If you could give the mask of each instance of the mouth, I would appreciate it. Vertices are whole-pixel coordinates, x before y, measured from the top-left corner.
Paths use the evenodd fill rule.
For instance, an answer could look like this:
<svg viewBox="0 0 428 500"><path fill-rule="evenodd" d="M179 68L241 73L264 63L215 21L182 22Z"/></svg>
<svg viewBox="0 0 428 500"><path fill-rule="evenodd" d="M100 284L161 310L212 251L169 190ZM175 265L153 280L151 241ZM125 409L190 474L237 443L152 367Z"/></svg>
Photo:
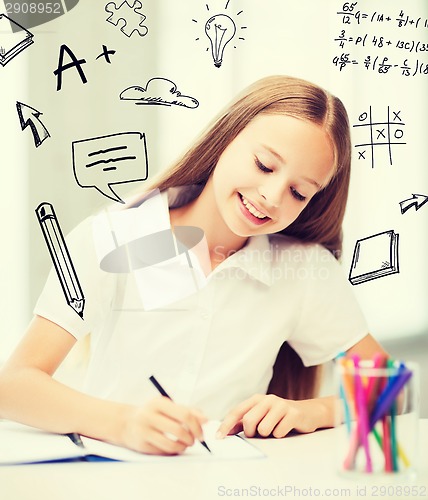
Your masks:
<svg viewBox="0 0 428 500"><path fill-rule="evenodd" d="M239 202L241 211L246 218L252 223L257 225L261 225L266 223L272 219L269 216L262 212L258 209L247 199L240 193L238 193Z"/></svg>

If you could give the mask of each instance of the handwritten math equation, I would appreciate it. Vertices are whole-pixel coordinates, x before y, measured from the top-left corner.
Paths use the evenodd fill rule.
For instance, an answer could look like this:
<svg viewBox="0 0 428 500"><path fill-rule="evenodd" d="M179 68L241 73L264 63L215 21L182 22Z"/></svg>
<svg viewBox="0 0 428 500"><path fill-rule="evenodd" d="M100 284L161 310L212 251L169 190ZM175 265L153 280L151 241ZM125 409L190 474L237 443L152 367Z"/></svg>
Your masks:
<svg viewBox="0 0 428 500"><path fill-rule="evenodd" d="M428 17L410 15L402 9L396 14L378 11L364 12L358 9L358 1L343 3L340 10L336 12L337 18L341 24L337 34L333 40L339 51L332 59L333 65L341 71L349 66L358 65L368 71L374 71L383 75L399 71L403 77L412 77L420 75L428 75ZM391 27L395 28L391 37Z"/></svg>

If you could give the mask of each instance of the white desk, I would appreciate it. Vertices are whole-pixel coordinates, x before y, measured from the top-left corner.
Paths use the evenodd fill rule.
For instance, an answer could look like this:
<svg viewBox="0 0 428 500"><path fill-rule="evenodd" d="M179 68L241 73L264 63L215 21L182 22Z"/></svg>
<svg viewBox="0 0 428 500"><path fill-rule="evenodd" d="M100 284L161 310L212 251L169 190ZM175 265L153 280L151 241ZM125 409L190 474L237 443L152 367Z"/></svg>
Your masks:
<svg viewBox="0 0 428 500"><path fill-rule="evenodd" d="M0 500L164 500L196 500L256 498L328 498L350 499L373 498L428 499L428 420L420 420L420 465L417 480L412 482L390 478L383 480L371 478L365 482L346 479L337 475L335 459L335 429L321 430L312 434L291 436L281 440L269 439L265 440L257 439L254 443L267 454L267 458L242 461L167 462L138 464L124 463L81 463L26 465L0 468ZM414 486L413 494L406 496L398 494L400 486ZM380 494L380 485L389 485L390 492L397 495Z"/></svg>

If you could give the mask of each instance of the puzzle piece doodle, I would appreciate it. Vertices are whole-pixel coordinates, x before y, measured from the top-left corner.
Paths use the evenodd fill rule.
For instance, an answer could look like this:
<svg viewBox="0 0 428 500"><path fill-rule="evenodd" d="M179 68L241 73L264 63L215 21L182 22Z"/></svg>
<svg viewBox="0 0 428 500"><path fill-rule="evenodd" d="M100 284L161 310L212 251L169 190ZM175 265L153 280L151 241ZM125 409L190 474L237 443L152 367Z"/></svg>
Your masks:
<svg viewBox="0 0 428 500"><path fill-rule="evenodd" d="M142 4L139 0L134 0L132 5L126 0L125 0L117 7L116 2L109 2L105 7L106 12L110 13L110 16L105 20L118 27L120 21L123 20L121 30L126 36L130 37L136 31L141 36L145 36L148 32L148 28L142 24L147 17L141 12Z"/></svg>

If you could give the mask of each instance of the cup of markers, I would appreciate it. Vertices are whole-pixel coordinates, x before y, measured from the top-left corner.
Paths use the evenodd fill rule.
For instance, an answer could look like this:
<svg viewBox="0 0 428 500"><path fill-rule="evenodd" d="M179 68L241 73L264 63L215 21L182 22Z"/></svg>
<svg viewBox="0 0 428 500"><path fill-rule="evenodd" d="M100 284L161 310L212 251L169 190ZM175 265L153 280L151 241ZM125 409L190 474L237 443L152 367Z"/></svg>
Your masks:
<svg viewBox="0 0 428 500"><path fill-rule="evenodd" d="M381 475L414 478L416 472L419 408L419 387L418 366L414 363L388 359L385 355L377 354L370 360L360 360L358 356L340 356L336 361L336 379L340 405L337 406L338 458L340 473L349 476L370 476L377 477Z"/></svg>

